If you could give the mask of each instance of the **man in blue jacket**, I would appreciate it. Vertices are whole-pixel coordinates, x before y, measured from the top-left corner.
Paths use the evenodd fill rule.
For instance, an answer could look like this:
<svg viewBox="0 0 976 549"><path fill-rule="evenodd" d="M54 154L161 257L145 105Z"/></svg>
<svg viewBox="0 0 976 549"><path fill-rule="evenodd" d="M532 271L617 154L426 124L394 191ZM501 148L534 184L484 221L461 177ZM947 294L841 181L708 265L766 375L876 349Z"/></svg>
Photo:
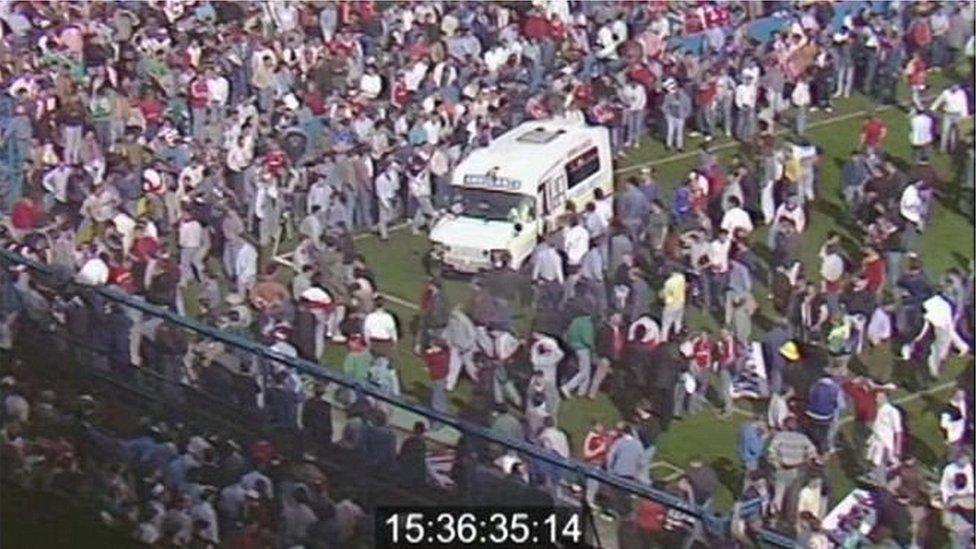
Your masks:
<svg viewBox="0 0 976 549"><path fill-rule="evenodd" d="M837 431L839 426L842 393L840 385L830 376L823 376L816 381L809 390L806 415L811 419L810 435L821 454L834 452Z"/></svg>

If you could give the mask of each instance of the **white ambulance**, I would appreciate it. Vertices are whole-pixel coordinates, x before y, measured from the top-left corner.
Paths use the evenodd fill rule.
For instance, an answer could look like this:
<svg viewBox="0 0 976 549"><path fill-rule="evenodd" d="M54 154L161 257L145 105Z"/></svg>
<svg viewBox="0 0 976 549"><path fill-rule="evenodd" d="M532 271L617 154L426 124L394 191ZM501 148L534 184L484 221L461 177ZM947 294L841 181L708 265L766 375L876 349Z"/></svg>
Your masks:
<svg viewBox="0 0 976 549"><path fill-rule="evenodd" d="M452 175L452 192L450 213L441 218L430 231L432 259L445 268L467 274L487 269L494 258L503 255L509 258L513 267L519 268L531 253L539 236L557 228L557 217L566 212L566 203L571 200L581 212L599 187L608 197L613 189L613 168L608 129L565 119L526 122L497 138L487 147L473 151L455 169Z"/></svg>

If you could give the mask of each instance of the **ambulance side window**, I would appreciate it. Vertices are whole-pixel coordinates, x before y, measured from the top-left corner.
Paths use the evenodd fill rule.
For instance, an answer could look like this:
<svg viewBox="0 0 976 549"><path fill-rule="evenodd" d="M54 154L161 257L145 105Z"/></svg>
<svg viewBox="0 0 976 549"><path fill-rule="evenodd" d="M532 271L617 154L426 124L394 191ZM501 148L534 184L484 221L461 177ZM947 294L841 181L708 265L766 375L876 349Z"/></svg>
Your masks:
<svg viewBox="0 0 976 549"><path fill-rule="evenodd" d="M600 156L597 147L594 146L575 157L569 160L566 164L566 173L568 181L568 187L572 188L588 179L591 176L599 171L600 167Z"/></svg>

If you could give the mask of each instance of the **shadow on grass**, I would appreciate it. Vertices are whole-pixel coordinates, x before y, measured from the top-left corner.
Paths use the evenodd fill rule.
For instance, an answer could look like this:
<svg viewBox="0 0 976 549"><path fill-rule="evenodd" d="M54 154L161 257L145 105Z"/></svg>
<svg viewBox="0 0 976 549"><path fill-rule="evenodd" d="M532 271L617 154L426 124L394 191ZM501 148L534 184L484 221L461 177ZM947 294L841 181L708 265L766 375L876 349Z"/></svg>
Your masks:
<svg viewBox="0 0 976 549"><path fill-rule="evenodd" d="M967 267L972 260L972 258L968 258L962 254L956 251L951 252L951 256L956 265L962 268Z"/></svg>
<svg viewBox="0 0 976 549"><path fill-rule="evenodd" d="M721 457L712 461L710 465L715 472L720 483L735 497L739 495L742 489L743 479L742 467L727 457Z"/></svg>

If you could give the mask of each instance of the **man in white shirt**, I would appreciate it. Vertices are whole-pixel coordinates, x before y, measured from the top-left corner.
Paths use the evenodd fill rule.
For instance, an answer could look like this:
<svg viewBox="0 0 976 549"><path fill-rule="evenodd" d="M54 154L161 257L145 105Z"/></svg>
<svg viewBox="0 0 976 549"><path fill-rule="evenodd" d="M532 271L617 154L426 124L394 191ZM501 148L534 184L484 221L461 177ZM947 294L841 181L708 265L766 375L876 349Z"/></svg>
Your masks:
<svg viewBox="0 0 976 549"><path fill-rule="evenodd" d="M735 105L738 111L737 126L737 137L742 141L750 141L756 130L756 106L757 96L756 81L747 77L744 73L742 82L735 87L734 98Z"/></svg>
<svg viewBox="0 0 976 549"><path fill-rule="evenodd" d="M927 213L927 208L920 191L920 186L924 185L923 181L919 181L906 186L901 196L899 206L901 215L914 225L914 229L920 233L924 230Z"/></svg>
<svg viewBox="0 0 976 549"><path fill-rule="evenodd" d="M806 131L808 110L811 102L811 97L809 85L802 75L797 82L791 94L791 101L796 108L795 127L795 131L797 135L804 135Z"/></svg>
<svg viewBox="0 0 976 549"><path fill-rule="evenodd" d="M256 279L257 273L258 254L257 249L254 245L241 237L236 237L240 241L235 245L239 246L233 260L233 277L236 282L237 293L241 295L246 295Z"/></svg>
<svg viewBox="0 0 976 549"><path fill-rule="evenodd" d="M567 258L567 264L571 272L575 272L578 268L582 259L589 247L590 236L585 227L581 224L578 216L573 215L570 221L570 225L565 230L564 235L563 248Z"/></svg>
<svg viewBox="0 0 976 549"><path fill-rule="evenodd" d="M705 290L703 297L707 308L711 309L721 303L728 281L730 256L732 241L729 232L723 229L718 231L717 237L709 243L708 251L709 265L706 278L708 286Z"/></svg>
<svg viewBox="0 0 976 549"><path fill-rule="evenodd" d="M941 93L931 106L932 110L938 112L941 107L943 111L941 129L940 148L943 153L948 152L949 146L955 144L960 120L969 116L968 107L968 99L965 92L957 82Z"/></svg>
<svg viewBox="0 0 976 549"><path fill-rule="evenodd" d="M385 300L381 295L375 298L375 309L365 316L363 323L363 334L370 349L374 354L386 357L390 362L391 367L396 368L397 362L396 346L398 339L398 332L396 322L393 316L384 309Z"/></svg>
<svg viewBox="0 0 976 549"><path fill-rule="evenodd" d="M647 101L646 91L643 85L633 80L629 80L621 91L621 96L626 107L623 113L623 121L626 132L625 143L625 147L633 147L637 146L644 132L645 116L645 112Z"/></svg>
<svg viewBox="0 0 976 549"><path fill-rule="evenodd" d="M930 147L934 139L933 134L933 122L931 117L924 112L916 109L912 109L909 120L910 124L909 141L913 149L913 159L916 163L924 159L928 159L930 151Z"/></svg>
<svg viewBox="0 0 976 549"><path fill-rule="evenodd" d="M899 464L903 443L904 428L901 413L890 401L887 391L878 391L877 398L878 408L875 420L872 426L872 433L868 443L867 458L875 467L876 478L881 484L885 484L888 469ZM881 388L890 389L894 387L889 385Z"/></svg>
<svg viewBox="0 0 976 549"><path fill-rule="evenodd" d="M547 392L557 392L557 373L558 365L563 358L565 354L560 348L558 343L554 338L542 333L536 333L533 337L534 341L530 348L530 362L534 372L542 372L542 378L547 387Z"/></svg>
<svg viewBox="0 0 976 549"><path fill-rule="evenodd" d="M107 264L107 254L99 254L86 261L74 279L81 284L96 286L104 285L108 282L109 270Z"/></svg>
<svg viewBox="0 0 976 549"><path fill-rule="evenodd" d="M913 340L913 344L920 342L932 331L934 336L927 361L930 375L935 379L939 377L942 365L953 348L961 355L967 354L970 350L969 346L959 335L955 327L955 313L952 302L941 293L937 293L922 303L924 323L922 330Z"/></svg>
<svg viewBox="0 0 976 549"><path fill-rule="evenodd" d="M724 214L719 227L735 237L737 231L741 232L743 236L747 236L754 230L754 226L748 213L741 206L741 202L738 196L731 196L728 198L729 208Z"/></svg>
<svg viewBox="0 0 976 549"><path fill-rule="evenodd" d="M376 179L374 183L379 210L378 229L380 239L385 241L388 237L388 226L391 221L395 219L396 213L396 203L397 197L400 187L400 176L395 164L391 163Z"/></svg>
<svg viewBox="0 0 976 549"><path fill-rule="evenodd" d="M184 285L194 276L199 277L204 271L203 258L199 253L203 245L203 226L190 214L185 212L178 228L178 236L180 251L180 284Z"/></svg>
<svg viewBox="0 0 976 549"><path fill-rule="evenodd" d="M437 216L437 213L433 206L431 199L431 192L430 173L428 168L426 166L417 173L411 176L408 182L410 195L416 202L416 208L412 222L412 230L414 234L419 234L420 227L424 225L432 225Z"/></svg>

